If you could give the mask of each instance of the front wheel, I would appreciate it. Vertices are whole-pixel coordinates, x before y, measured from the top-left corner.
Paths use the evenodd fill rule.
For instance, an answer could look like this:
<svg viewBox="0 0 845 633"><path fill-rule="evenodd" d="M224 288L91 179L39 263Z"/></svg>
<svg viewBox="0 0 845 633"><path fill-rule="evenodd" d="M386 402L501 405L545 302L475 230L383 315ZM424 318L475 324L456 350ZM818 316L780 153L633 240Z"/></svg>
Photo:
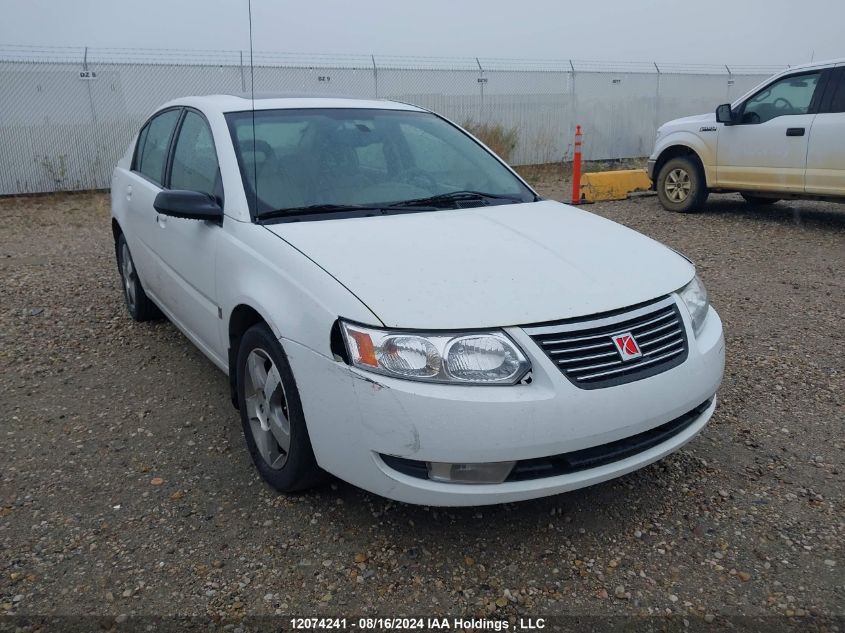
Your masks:
<svg viewBox="0 0 845 633"><path fill-rule="evenodd" d="M656 187L659 199L663 207L668 210L682 213L695 211L703 206L709 194L702 168L696 160L685 157L679 157L668 160L659 171Z"/></svg>
<svg viewBox="0 0 845 633"><path fill-rule="evenodd" d="M326 475L318 466L313 453L295 380L283 349L267 325L261 323L250 328L241 338L237 360L237 395L245 440L254 465L263 479L279 492L292 492L309 488L323 481Z"/></svg>

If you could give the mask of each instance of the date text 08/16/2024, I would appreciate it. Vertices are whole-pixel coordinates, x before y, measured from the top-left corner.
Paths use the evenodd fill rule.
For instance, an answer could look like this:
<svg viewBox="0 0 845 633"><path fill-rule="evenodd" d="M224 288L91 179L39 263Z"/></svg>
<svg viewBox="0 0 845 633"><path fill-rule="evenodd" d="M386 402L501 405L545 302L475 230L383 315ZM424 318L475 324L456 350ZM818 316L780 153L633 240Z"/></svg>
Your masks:
<svg viewBox="0 0 845 633"><path fill-rule="evenodd" d="M334 618L324 618L293 617L289 619L291 628L296 631L325 630L344 631L354 629L365 631L379 631L402 630L418 631L433 630L487 630L491 631L522 630L540 630L545 628L545 618L520 618L513 624L507 620L496 619L429 617L409 617L381 618L373 617L351 618L340 617Z"/></svg>

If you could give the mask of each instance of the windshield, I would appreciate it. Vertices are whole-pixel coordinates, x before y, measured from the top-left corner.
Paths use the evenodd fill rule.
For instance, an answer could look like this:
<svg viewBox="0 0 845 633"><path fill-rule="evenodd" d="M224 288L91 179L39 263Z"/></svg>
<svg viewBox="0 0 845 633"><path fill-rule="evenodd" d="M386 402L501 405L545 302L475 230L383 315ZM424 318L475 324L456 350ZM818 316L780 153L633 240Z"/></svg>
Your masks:
<svg viewBox="0 0 845 633"><path fill-rule="evenodd" d="M460 207L533 201L536 196L499 161L471 138L451 124L431 113L410 111L348 108L344 109L300 109L256 110L253 134L253 111L226 114L251 211L256 217L274 215L283 209L305 215L310 211L342 210L346 208L406 208L408 212L422 208L442 208L442 198L459 191Z"/></svg>

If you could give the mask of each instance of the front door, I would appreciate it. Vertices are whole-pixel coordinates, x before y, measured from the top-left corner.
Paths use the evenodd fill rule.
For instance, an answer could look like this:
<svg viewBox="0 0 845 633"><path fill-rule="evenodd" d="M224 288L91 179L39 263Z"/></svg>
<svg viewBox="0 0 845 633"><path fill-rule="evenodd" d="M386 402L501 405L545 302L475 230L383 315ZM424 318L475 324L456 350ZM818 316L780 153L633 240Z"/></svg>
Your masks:
<svg viewBox="0 0 845 633"><path fill-rule="evenodd" d="M814 96L822 74L820 69L779 78L739 105L738 124L719 126L717 154L716 187L753 191L803 192L808 142L814 118Z"/></svg>
<svg viewBox="0 0 845 633"><path fill-rule="evenodd" d="M225 364L225 348L220 338L219 315L216 298L215 273L217 250L221 227L211 222L179 218L156 214L157 237L154 241L164 280L160 298L172 319L207 353ZM211 130L203 116L195 110L185 109L183 118L178 125L166 180L167 189L197 191L215 197L223 207L223 193L217 158Z"/></svg>

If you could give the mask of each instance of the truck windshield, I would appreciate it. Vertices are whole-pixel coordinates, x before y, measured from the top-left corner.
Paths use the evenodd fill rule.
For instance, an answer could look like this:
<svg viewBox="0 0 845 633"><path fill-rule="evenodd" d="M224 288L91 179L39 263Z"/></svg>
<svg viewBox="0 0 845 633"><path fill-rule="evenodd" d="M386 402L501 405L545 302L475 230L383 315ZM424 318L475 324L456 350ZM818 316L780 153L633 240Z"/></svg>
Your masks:
<svg viewBox="0 0 845 633"><path fill-rule="evenodd" d="M228 113L226 117L251 211L255 217L276 217L372 209L407 212L438 208L450 208L534 201L536 195L484 148L456 127L431 113L399 110L336 108L259 110L251 111Z"/></svg>

